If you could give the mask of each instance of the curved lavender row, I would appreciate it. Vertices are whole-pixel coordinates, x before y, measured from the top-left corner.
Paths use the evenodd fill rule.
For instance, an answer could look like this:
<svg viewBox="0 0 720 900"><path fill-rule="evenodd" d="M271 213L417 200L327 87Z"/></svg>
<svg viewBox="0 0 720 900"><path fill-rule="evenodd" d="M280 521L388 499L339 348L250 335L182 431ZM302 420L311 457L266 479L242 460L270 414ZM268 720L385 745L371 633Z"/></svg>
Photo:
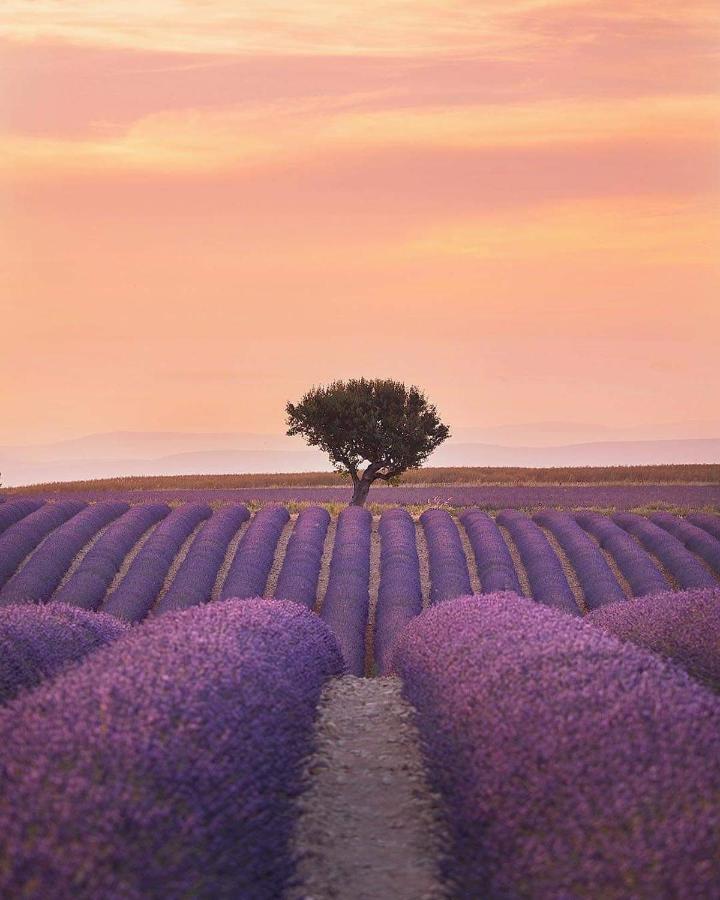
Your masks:
<svg viewBox="0 0 720 900"><path fill-rule="evenodd" d="M324 508L312 507L301 511L292 532L274 593L275 598L290 600L300 603L311 609L315 606L318 581L325 540L331 516Z"/></svg>
<svg viewBox="0 0 720 900"><path fill-rule="evenodd" d="M60 526L87 506L84 502L73 500L67 500L56 503L47 503L9 527L0 537L0 587L5 584L22 562L54 528Z"/></svg>
<svg viewBox="0 0 720 900"><path fill-rule="evenodd" d="M638 538L644 547L658 558L677 581L682 589L718 586L717 582L704 567L685 547L678 539L642 516L630 513L617 513L613 515L613 520L631 534Z"/></svg>
<svg viewBox="0 0 720 900"><path fill-rule="evenodd" d="M405 696L415 705L431 777L445 801L454 848L444 865L458 897L713 897L720 877L717 837L720 820L720 701L667 661L561 613L506 594L483 599L467 598L434 607L412 622L398 642L393 662L404 683Z"/></svg>
<svg viewBox="0 0 720 900"><path fill-rule="evenodd" d="M522 596L522 589L509 550L497 525L492 517L477 509L471 509L461 515L460 520L467 533L475 557L482 593L493 593L499 591L509 591Z"/></svg>
<svg viewBox="0 0 720 900"><path fill-rule="evenodd" d="M534 520L551 531L566 554L570 562L576 571L587 604L590 609L595 609L608 603L618 602L626 600L625 594L597 545L567 512L548 510L535 515Z"/></svg>
<svg viewBox="0 0 720 900"><path fill-rule="evenodd" d="M716 572L720 575L720 540L713 537L703 529L668 513L661 512L651 515L651 521L667 531L676 538L690 551L705 560Z"/></svg>
<svg viewBox="0 0 720 900"><path fill-rule="evenodd" d="M701 528L720 541L720 516L713 515L702 513L696 513L686 517L687 521Z"/></svg>
<svg viewBox="0 0 720 900"><path fill-rule="evenodd" d="M48 600L61 582L64 575L71 565L74 558L97 533L129 508L128 504L116 501L107 501L91 505L54 530L27 562L0 590L0 606L15 603L42 603Z"/></svg>
<svg viewBox="0 0 720 900"><path fill-rule="evenodd" d="M245 505L232 505L216 511L197 534L167 591L152 610L152 615L161 614L173 609L183 609L210 601L218 572L224 560L228 545L239 528L249 517L249 513Z"/></svg>
<svg viewBox="0 0 720 900"><path fill-rule="evenodd" d="M187 504L172 511L157 527L142 547L119 584L105 599L101 610L130 622L140 622L148 613L159 593L172 562L185 541L197 525L212 514L211 508L204 504Z"/></svg>
<svg viewBox="0 0 720 900"><path fill-rule="evenodd" d="M611 604L588 615L587 620L624 641L628 641L669 658L683 667L695 678L716 690L720 689L720 588L714 589L697 589L681 592L667 592L643 598L628 604Z"/></svg>
<svg viewBox="0 0 720 900"><path fill-rule="evenodd" d="M4 703L15 697L21 690L34 688L44 680L59 673L91 652L111 642L128 631L128 626L113 617L98 613L92 613L62 604L51 603L46 605L25 604L8 606L0 610L0 703Z"/></svg>
<svg viewBox="0 0 720 900"><path fill-rule="evenodd" d="M209 604L154 619L0 713L0 769L8 773L0 816L0 895L5 896L72 897L81 900L153 897L238 897L261 900L279 897L293 870L289 844L296 815L292 798L301 791L302 759L310 748L316 705L325 680L343 671L339 651L320 619L297 604L258 600Z"/></svg>
<svg viewBox="0 0 720 900"><path fill-rule="evenodd" d="M282 531L289 518L289 513L284 506L269 506L261 509L256 513L240 542L220 593L220 599L263 596L274 557L275 550Z"/></svg>
<svg viewBox="0 0 720 900"><path fill-rule="evenodd" d="M610 519L597 513L582 511L574 514L575 520L589 533L597 539L601 547L611 554L623 576L630 586L633 596L637 597L664 591L670 586L664 575L646 552L618 525Z"/></svg>
<svg viewBox="0 0 720 900"><path fill-rule="evenodd" d="M434 604L460 596L472 593L472 589L464 550L457 527L452 517L446 510L430 509L422 513L420 520L424 530L427 543L431 584L430 593L430 602Z"/></svg>
<svg viewBox="0 0 720 900"><path fill-rule="evenodd" d="M0 507L0 534L8 528L26 516L40 508L42 505L42 501L36 500L29 500L19 499L19 500L4 501Z"/></svg>
<svg viewBox="0 0 720 900"><path fill-rule="evenodd" d="M120 569L125 558L141 536L153 525L169 513L170 508L163 503L131 508L112 524L87 553L77 569L53 595L52 601L65 603L82 608L95 610L101 603L116 574Z"/></svg>
<svg viewBox="0 0 720 900"><path fill-rule="evenodd" d="M378 675L389 675L391 649L397 637L408 622L422 611L422 595L419 562L416 544L415 524L409 513L402 509L392 509L383 513L379 521L380 546L380 579L375 617L374 644L374 656Z"/></svg>
<svg viewBox="0 0 720 900"><path fill-rule="evenodd" d="M506 510L497 515L497 523L507 528L516 545L527 573L533 598L542 603L574 615L581 614L558 557L539 526L523 514L512 510Z"/></svg>
<svg viewBox="0 0 720 900"><path fill-rule="evenodd" d="M371 532L372 516L368 510L358 507L347 507L339 514L336 534L330 564L329 582L321 609L321 616L333 632L340 648L350 674L362 676L365 670L365 637L369 613L369 588Z"/></svg>

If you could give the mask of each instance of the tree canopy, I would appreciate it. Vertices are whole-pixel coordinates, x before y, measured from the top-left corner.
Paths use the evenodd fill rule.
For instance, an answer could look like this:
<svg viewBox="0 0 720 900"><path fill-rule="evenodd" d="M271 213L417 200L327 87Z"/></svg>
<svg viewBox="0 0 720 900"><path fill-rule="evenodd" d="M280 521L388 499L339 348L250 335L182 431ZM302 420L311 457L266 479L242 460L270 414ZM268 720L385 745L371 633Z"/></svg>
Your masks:
<svg viewBox="0 0 720 900"><path fill-rule="evenodd" d="M419 467L434 449L449 436L449 428L441 422L436 409L419 388L388 379L370 379L360 378L313 388L296 404L288 403L286 407L288 435L302 435L311 446L317 446L326 452L337 470L349 473L354 483L353 505L363 505L372 481L378 479L389 481L408 469Z"/></svg>

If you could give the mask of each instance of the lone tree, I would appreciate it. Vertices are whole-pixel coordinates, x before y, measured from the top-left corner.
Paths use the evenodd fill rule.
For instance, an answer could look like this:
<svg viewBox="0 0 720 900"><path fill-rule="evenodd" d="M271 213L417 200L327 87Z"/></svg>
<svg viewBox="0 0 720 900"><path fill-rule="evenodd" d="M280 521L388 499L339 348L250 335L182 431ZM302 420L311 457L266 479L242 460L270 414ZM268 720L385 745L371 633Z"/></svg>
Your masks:
<svg viewBox="0 0 720 900"><path fill-rule="evenodd" d="M449 436L449 428L441 422L436 410L420 389L392 380L359 378L311 389L297 404L286 404L288 435L302 435L311 446L318 446L328 454L337 471L349 473L355 487L350 505L363 506L371 485L377 478L388 482L408 469L419 467L433 450ZM360 467L367 464L361 474Z"/></svg>

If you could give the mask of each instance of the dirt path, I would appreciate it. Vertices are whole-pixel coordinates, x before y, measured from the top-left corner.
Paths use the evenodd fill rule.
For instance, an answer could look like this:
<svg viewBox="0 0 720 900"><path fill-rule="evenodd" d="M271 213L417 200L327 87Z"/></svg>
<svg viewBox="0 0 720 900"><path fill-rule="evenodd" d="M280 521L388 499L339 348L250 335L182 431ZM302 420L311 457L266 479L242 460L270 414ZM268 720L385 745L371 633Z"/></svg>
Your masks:
<svg viewBox="0 0 720 900"><path fill-rule="evenodd" d="M286 900L329 900L336 897L345 900L439 900L448 896L440 884L437 870L444 834L438 820L437 802L427 785L411 708L402 698L398 678L363 679L347 676L333 681L326 689L320 704L316 736L316 751L306 765L307 790L300 799L301 814L294 841L301 884L289 892Z"/></svg>

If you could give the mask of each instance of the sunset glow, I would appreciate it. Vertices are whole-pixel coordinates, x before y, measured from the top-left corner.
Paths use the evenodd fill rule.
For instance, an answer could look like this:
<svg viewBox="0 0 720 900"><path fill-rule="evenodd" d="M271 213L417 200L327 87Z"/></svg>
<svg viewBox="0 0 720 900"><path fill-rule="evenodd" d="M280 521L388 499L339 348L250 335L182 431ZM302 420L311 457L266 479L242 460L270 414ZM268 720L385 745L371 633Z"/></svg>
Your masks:
<svg viewBox="0 0 720 900"><path fill-rule="evenodd" d="M22 443L114 429L281 432L285 401L315 383L356 375L395 377L424 386L452 426L550 420L627 424L716 420L720 375L716 356L720 333L720 17L715 3L530 0L378 0L267 2L147 0L143 3L9 0L0 25L0 289L2 293L2 443Z"/></svg>

